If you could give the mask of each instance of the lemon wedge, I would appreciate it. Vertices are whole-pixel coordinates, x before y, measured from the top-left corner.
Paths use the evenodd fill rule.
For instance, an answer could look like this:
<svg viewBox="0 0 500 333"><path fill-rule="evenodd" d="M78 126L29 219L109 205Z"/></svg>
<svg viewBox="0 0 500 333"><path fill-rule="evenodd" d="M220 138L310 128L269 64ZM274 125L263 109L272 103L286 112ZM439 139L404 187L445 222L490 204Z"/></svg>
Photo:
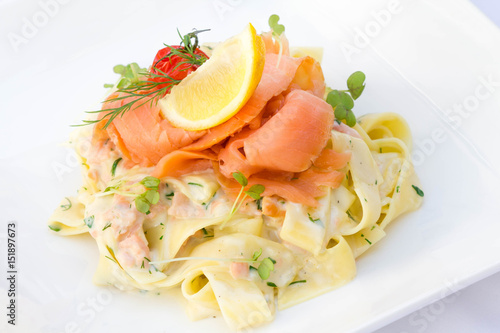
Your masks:
<svg viewBox="0 0 500 333"><path fill-rule="evenodd" d="M261 78L265 60L265 47L261 37L257 35L254 27L250 23L241 33L228 39L215 48L211 57L194 72L189 75L176 86L159 102L162 113L174 126L188 130L201 130L210 128L222 123L230 118L240 110L254 92Z"/></svg>

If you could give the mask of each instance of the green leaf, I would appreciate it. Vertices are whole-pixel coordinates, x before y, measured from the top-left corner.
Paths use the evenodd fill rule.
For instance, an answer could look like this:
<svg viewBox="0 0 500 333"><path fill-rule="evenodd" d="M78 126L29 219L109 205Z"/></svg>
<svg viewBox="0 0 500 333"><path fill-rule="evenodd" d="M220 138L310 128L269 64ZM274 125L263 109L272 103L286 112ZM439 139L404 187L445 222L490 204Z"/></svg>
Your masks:
<svg viewBox="0 0 500 333"><path fill-rule="evenodd" d="M138 80L139 74L142 70L143 71L138 64L134 62L129 65L133 76L132 75L132 80L133 82L137 82Z"/></svg>
<svg viewBox="0 0 500 333"><path fill-rule="evenodd" d="M55 232L59 232L61 229L60 227L56 226L48 225L49 228Z"/></svg>
<svg viewBox="0 0 500 333"><path fill-rule="evenodd" d="M277 288L277 285L275 283L271 282L267 282L267 285L271 287Z"/></svg>
<svg viewBox="0 0 500 333"><path fill-rule="evenodd" d="M315 219L313 219L311 215L309 214L311 213L307 213L308 217L311 222L315 223L319 221L321 220L319 218Z"/></svg>
<svg viewBox="0 0 500 333"><path fill-rule="evenodd" d="M261 211L262 211L262 197L257 200L256 201L257 209Z"/></svg>
<svg viewBox="0 0 500 333"><path fill-rule="evenodd" d="M247 191L259 194L261 194L265 191L265 187L263 185L259 184L254 184L256 185L251 186L249 190Z"/></svg>
<svg viewBox="0 0 500 333"><path fill-rule="evenodd" d="M413 188L420 197L424 197L424 192L418 187L414 185L412 185Z"/></svg>
<svg viewBox="0 0 500 333"><path fill-rule="evenodd" d="M354 114L351 110L347 109L342 105L337 105L335 108L335 112L334 112L336 120L345 120L347 125L351 127L353 127L356 123L356 118Z"/></svg>
<svg viewBox="0 0 500 333"><path fill-rule="evenodd" d="M118 90L119 89L126 88L130 83L130 81L128 79L124 78L122 78L117 85Z"/></svg>
<svg viewBox="0 0 500 333"><path fill-rule="evenodd" d="M157 178L151 176L147 176L139 183L143 184L146 188L151 189L158 189L160 182L161 181Z"/></svg>
<svg viewBox="0 0 500 333"><path fill-rule="evenodd" d="M117 65L113 67L113 69L114 73L118 74L123 75L123 74L125 71L125 66L121 65Z"/></svg>
<svg viewBox="0 0 500 333"><path fill-rule="evenodd" d="M158 191L153 189L150 189L145 192L144 197L150 204L156 204L159 200L159 198L160 196Z"/></svg>
<svg viewBox="0 0 500 333"><path fill-rule="evenodd" d="M273 32L279 36L285 31L285 29L284 25L278 23L278 22L280 19L280 17L278 15L274 14L270 16L268 21L269 25Z"/></svg>
<svg viewBox="0 0 500 333"><path fill-rule="evenodd" d="M257 261L260 256L261 256L262 252L262 248L260 248L259 251L255 251L252 258L252 261Z"/></svg>
<svg viewBox="0 0 500 333"><path fill-rule="evenodd" d="M140 212L145 214L149 214L150 212L150 204L148 200L143 196L141 195L136 198L134 202L135 202L136 209Z"/></svg>
<svg viewBox="0 0 500 333"><path fill-rule="evenodd" d="M89 227L87 228L92 228L94 221L94 215L84 218L84 223Z"/></svg>
<svg viewBox="0 0 500 333"><path fill-rule="evenodd" d="M105 188L104 192L108 192L112 190L117 190L119 189L121 184L119 183L113 186L109 186Z"/></svg>
<svg viewBox="0 0 500 333"><path fill-rule="evenodd" d="M347 81L347 85L353 99L355 100L360 97L365 87L364 83L366 78L365 74L361 71L357 71L350 76Z"/></svg>
<svg viewBox="0 0 500 333"><path fill-rule="evenodd" d="M237 172L233 172L232 175L235 180L242 186L244 187L248 185L248 181L246 177L240 172L239 171Z"/></svg>
<svg viewBox="0 0 500 333"><path fill-rule="evenodd" d="M340 104L335 107L335 111L334 112L335 118L341 120L346 119L347 115L347 110L344 106Z"/></svg>
<svg viewBox="0 0 500 333"><path fill-rule="evenodd" d="M345 92L336 90L332 90L327 96L326 102L332 106L333 107L335 107L339 105L343 105L345 108L350 110L354 107L354 103L352 98Z"/></svg>
<svg viewBox="0 0 500 333"><path fill-rule="evenodd" d="M103 231L110 227L111 227L112 223L110 222L108 222L104 227L102 230Z"/></svg>
<svg viewBox="0 0 500 333"><path fill-rule="evenodd" d="M118 164L122 159L121 157L117 159L116 159L113 164L111 169L111 173L114 178L116 170Z"/></svg>
<svg viewBox="0 0 500 333"><path fill-rule="evenodd" d="M289 284L289 286L294 284L305 283L306 283L306 280L296 280L298 281L294 281Z"/></svg>
<svg viewBox="0 0 500 333"><path fill-rule="evenodd" d="M265 187L263 185L259 184L254 184L256 185L251 186L249 190L247 191L245 191L245 193L255 200L259 200L261 198L261 194L265 191Z"/></svg>
<svg viewBox="0 0 500 333"><path fill-rule="evenodd" d="M190 182L188 182L188 185L198 186L199 187L203 187L203 185L198 183Z"/></svg>
<svg viewBox="0 0 500 333"><path fill-rule="evenodd" d="M134 80L135 76L135 74L132 68L131 64L130 64L128 65L127 65L123 74L124 78L126 78L130 81Z"/></svg>
<svg viewBox="0 0 500 333"><path fill-rule="evenodd" d="M67 211L68 210L72 207L72 203L69 198L65 197L65 198L68 202L68 204L62 205L60 206L63 211Z"/></svg>
<svg viewBox="0 0 500 333"><path fill-rule="evenodd" d="M272 260L268 257L263 260L257 269L258 273L262 280L265 280L269 278L271 271L275 270L274 269L274 265Z"/></svg>
<svg viewBox="0 0 500 333"><path fill-rule="evenodd" d="M114 84L104 84L104 86L103 84L104 88L113 88L114 86Z"/></svg>
<svg viewBox="0 0 500 333"><path fill-rule="evenodd" d="M354 114L351 110L347 110L346 124L350 127L352 127L356 125L356 118Z"/></svg>

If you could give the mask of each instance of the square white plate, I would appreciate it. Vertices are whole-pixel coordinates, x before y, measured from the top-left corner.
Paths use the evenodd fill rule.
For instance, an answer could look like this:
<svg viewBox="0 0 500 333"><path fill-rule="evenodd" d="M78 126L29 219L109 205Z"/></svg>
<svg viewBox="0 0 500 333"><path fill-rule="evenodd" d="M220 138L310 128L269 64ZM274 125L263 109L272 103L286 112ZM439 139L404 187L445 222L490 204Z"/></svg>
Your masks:
<svg viewBox="0 0 500 333"><path fill-rule="evenodd" d="M15 328L1 321L1 332L143 332L227 332L222 318L190 322L175 297L124 293L91 285L91 279L97 263L97 250L93 240L85 236L60 238L48 233L46 220L61 198L73 194L80 182L79 166L71 152L59 144L66 140L71 129L68 125L80 123L84 110L95 109L104 96L103 83L115 81L112 66L135 61L146 67L164 42L177 43L176 27L183 32L196 28L212 28L201 36L202 41L219 41L239 32L247 22L252 22L258 31L266 30L269 14L280 14L291 45L324 46L323 68L328 85L342 89L349 74L359 69L367 74L367 88L354 109L357 116L371 112L393 111L404 115L414 132L414 160L425 191L424 205L419 211L402 217L389 227L387 237L359 259L357 279L344 287L279 313L273 323L250 332L327 332L372 331L430 302L500 270L500 220L496 212L499 201L500 135L498 129L500 118L500 32L467 1L381 1L244 1L240 0L182 1L74 1L50 0L18 2L0 0L0 92L0 205L2 209L1 243L5 241L8 221L18 222L18 323ZM0 281L0 304L7 304L6 281L3 277ZM5 259L0 259L2 270L6 272Z"/></svg>

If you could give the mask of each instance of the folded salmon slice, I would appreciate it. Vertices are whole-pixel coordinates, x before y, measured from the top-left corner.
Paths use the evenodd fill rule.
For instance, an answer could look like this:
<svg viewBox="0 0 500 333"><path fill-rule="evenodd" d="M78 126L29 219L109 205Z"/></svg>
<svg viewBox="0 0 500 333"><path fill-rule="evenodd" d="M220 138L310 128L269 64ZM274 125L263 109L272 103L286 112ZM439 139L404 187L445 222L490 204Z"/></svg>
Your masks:
<svg viewBox="0 0 500 333"><path fill-rule="evenodd" d="M160 117L160 108L153 103L148 102L131 110L120 116L116 117L107 129L109 136L122 152L125 157L142 166L149 166L156 165L162 157L171 152L188 145L205 134L205 131L189 131L175 127L166 120ZM118 100L104 102L103 109L117 108L133 100L134 97ZM108 100L123 96L116 93L110 96ZM140 100L137 104L143 103Z"/></svg>
<svg viewBox="0 0 500 333"><path fill-rule="evenodd" d="M318 157L314 162L314 166L321 169L325 171L339 170L345 167L349 161L351 157L351 152L347 152L341 153L337 152L332 149L324 149Z"/></svg>
<svg viewBox="0 0 500 333"><path fill-rule="evenodd" d="M232 173L238 171L242 173L247 177L262 170L262 168L250 165L242 151L246 138L255 131L249 130L243 130L227 142L224 149L221 150L218 156L221 174L222 173L225 177L232 178Z"/></svg>
<svg viewBox="0 0 500 333"><path fill-rule="evenodd" d="M177 150L168 154L162 158L153 171L152 176L157 178L170 177L178 177L189 173L206 170L212 167L212 161L217 160L217 155L209 151L197 152L190 152L181 150Z"/></svg>
<svg viewBox="0 0 500 333"><path fill-rule="evenodd" d="M267 169L295 172L302 172L309 168L322 151L331 135L334 120L334 116L331 106L321 99L308 92L300 90L293 90L286 98L284 105L278 113L252 134L244 142L244 152L250 165Z"/></svg>

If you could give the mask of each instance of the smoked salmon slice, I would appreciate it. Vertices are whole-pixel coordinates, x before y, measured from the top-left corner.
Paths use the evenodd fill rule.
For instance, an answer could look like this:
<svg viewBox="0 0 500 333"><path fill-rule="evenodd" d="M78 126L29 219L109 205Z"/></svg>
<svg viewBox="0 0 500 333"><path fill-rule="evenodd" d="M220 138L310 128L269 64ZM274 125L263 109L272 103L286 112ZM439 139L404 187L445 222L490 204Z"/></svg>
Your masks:
<svg viewBox="0 0 500 333"><path fill-rule="evenodd" d="M212 161L217 160L217 156L209 151L199 152L190 152L181 150L177 150L170 153L163 157L156 166L151 176L158 178L169 177L178 177L193 172L206 170L212 167Z"/></svg>
<svg viewBox="0 0 500 333"><path fill-rule="evenodd" d="M326 171L338 170L344 168L350 160L351 156L350 152L341 153L337 152L332 149L324 149L318 157L314 162L314 166Z"/></svg>
<svg viewBox="0 0 500 333"><path fill-rule="evenodd" d="M238 171L244 174L247 178L253 174L262 170L262 168L250 165L242 151L246 138L255 131L249 130L244 130L232 138L226 143L225 148L221 150L218 157L219 158L220 172L226 177L231 178L233 172Z"/></svg>
<svg viewBox="0 0 500 333"><path fill-rule="evenodd" d="M303 90L293 90L286 98L284 105L278 113L252 134L244 142L244 152L250 165L267 169L295 172L302 172L309 168L322 151L331 136L331 130L333 126L334 116L331 106L321 99Z"/></svg>
<svg viewBox="0 0 500 333"><path fill-rule="evenodd" d="M181 148L191 143L206 133L202 131L195 132L173 127L167 120L160 117L160 110L158 106L153 103L148 102L127 112L120 117L116 117L107 129L110 137L116 145L120 148L125 157L142 166L152 166L157 164L163 156L173 151ZM103 109L108 109L120 107L130 101L133 97L113 101L109 101L104 103ZM120 97L120 94L112 94L109 99Z"/></svg>

